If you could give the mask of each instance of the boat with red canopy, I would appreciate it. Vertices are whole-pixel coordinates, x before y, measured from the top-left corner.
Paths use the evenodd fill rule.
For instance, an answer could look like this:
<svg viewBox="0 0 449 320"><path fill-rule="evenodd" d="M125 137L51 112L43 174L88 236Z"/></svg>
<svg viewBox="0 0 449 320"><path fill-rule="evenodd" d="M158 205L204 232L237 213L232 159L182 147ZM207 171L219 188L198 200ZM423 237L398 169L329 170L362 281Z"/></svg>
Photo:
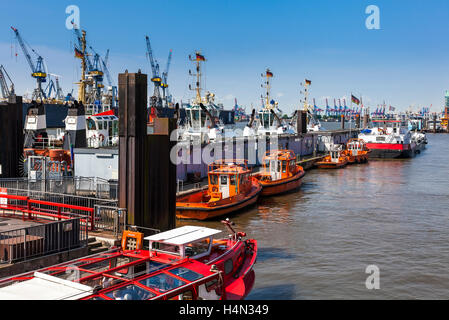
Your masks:
<svg viewBox="0 0 449 320"><path fill-rule="evenodd" d="M257 255L257 240L245 239L246 233L234 231L230 220L222 221L231 233L227 238L213 239L221 230L192 226L185 226L143 238L143 234L135 231L126 232L122 242L125 246L50 267L0 280L0 300L235 300L244 299L252 289L255 279L254 266ZM138 245L146 243L146 247Z"/></svg>
<svg viewBox="0 0 449 320"><path fill-rule="evenodd" d="M261 183L263 189L261 195L264 196L269 196L284 193L299 188L302 183L302 178L304 177L305 173L304 169L300 166L296 164L296 156L294 152L290 150L276 150L272 151L269 151L263 160L263 164L262 171L253 176Z"/></svg>
<svg viewBox="0 0 449 320"><path fill-rule="evenodd" d="M257 179L251 176L251 170L247 168L247 160L218 160L210 165L208 174L209 184L207 189L194 192L194 193L177 197L176 208L176 214L179 219L192 219L203 220L215 218L223 215L233 213L236 211L256 203L262 190L262 186Z"/></svg>

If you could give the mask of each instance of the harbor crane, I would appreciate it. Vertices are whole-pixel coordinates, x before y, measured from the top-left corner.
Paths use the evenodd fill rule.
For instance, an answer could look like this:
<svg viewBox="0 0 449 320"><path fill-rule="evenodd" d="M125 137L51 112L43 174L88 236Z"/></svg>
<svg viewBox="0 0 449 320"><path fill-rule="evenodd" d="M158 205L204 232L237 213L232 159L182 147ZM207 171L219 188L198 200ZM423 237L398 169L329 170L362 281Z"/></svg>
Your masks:
<svg viewBox="0 0 449 320"><path fill-rule="evenodd" d="M47 79L47 73L44 66L43 59L37 52L28 45L33 53L37 56L36 64L34 63L22 38L18 30L11 26L11 28L14 32L29 65L32 71L31 76L36 79L37 85L33 92L32 96L32 100L40 100L42 101L46 99L46 95L42 87L42 83L45 83Z"/></svg>
<svg viewBox="0 0 449 320"><path fill-rule="evenodd" d="M154 90L153 97L151 97L150 103L150 107L154 107L161 108L162 106L162 101L160 92L159 88L161 87L162 81L161 77L159 73L159 64L154 60L152 51L150 41L148 36L146 36L147 52L148 58L149 58L152 71L152 76L151 81L153 82L154 86Z"/></svg>
<svg viewBox="0 0 449 320"><path fill-rule="evenodd" d="M60 76L55 74L49 73L49 83L45 91L46 91L47 98L52 98L52 94L51 96L53 89L55 92L55 96L53 97L57 100L63 101L65 99L64 96L62 89L60 86L59 82L59 78ZM52 80L50 76L53 76L55 80L55 81Z"/></svg>
<svg viewBox="0 0 449 320"><path fill-rule="evenodd" d="M171 96L168 91L168 83L167 81L169 69L171 63L172 55L172 50L170 50L167 62L167 65L165 70L162 75L162 80L161 84L163 96L163 98L166 102L167 106L170 101L171 104Z"/></svg>
<svg viewBox="0 0 449 320"><path fill-rule="evenodd" d="M3 99L8 99L14 95L15 95L14 86L14 84L11 79L9 75L3 65L0 65L0 86L2 94ZM9 80L10 84L10 86L8 86L7 79Z"/></svg>

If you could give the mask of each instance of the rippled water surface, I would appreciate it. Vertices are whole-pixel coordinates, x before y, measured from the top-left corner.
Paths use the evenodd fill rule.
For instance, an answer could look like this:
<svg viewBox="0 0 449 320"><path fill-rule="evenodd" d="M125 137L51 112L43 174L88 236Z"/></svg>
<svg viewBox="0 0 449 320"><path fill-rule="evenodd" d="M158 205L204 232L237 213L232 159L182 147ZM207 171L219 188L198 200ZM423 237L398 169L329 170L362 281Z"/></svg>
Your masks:
<svg viewBox="0 0 449 320"><path fill-rule="evenodd" d="M238 229L247 232L248 236L258 240L259 250L256 268L256 284L247 299L449 299L449 134L428 134L429 145L423 153L412 159L398 160L372 160L369 164L351 166L338 170L312 170L307 172L302 188L297 192L269 198L262 198L256 206L231 217ZM366 267L373 264L380 268L380 290L369 290L365 288ZM219 222L196 223L214 228L222 228Z"/></svg>

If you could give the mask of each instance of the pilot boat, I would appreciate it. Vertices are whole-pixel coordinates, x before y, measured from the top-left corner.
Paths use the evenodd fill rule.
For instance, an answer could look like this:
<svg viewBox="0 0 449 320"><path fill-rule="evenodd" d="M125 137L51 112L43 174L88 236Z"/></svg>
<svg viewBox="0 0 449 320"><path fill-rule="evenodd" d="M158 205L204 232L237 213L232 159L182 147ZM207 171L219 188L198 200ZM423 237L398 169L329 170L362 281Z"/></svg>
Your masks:
<svg viewBox="0 0 449 320"><path fill-rule="evenodd" d="M371 151L366 147L366 143L361 139L350 139L346 145L345 155L347 156L348 162L349 164L360 163L364 163L368 161L369 155Z"/></svg>
<svg viewBox="0 0 449 320"><path fill-rule="evenodd" d="M219 160L209 165L208 179L209 184L207 189L198 191L187 195L179 196L176 203L176 214L179 219L192 219L203 220L215 218L223 215L232 213L236 211L256 203L262 190L262 186L257 179L251 176L251 170L247 168L247 160Z"/></svg>
<svg viewBox="0 0 449 320"><path fill-rule="evenodd" d="M348 158L345 154L345 152L339 148L335 148L330 151L329 155L325 156L321 161L316 162L316 166L319 168L326 169L335 169L345 167L348 163Z"/></svg>
<svg viewBox="0 0 449 320"><path fill-rule="evenodd" d="M254 265L257 257L257 240L245 239L246 233L234 231L230 220L222 221L231 233L228 237L213 239L223 231L199 226L185 226L146 237L142 233L133 231L123 231L122 246L110 250L49 267L0 280L0 300L237 300L244 299L252 289L255 279Z"/></svg>
<svg viewBox="0 0 449 320"><path fill-rule="evenodd" d="M289 150L278 150L269 152L264 158L262 171L253 176L259 181L262 186L262 196L269 196L284 193L299 188L302 183L302 178L304 177L305 173L304 169L300 166L296 164L296 157L293 151Z"/></svg>

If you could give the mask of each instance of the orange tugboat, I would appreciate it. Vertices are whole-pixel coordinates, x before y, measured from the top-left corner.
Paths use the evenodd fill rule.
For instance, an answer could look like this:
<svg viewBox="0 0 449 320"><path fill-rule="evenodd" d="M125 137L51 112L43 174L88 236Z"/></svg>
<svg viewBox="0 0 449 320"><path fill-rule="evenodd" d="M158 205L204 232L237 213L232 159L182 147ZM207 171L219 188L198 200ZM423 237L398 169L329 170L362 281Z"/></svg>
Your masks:
<svg viewBox="0 0 449 320"><path fill-rule="evenodd" d="M334 169L341 168L345 167L348 163L348 158L345 154L341 149L337 149L330 151L330 154L322 159L322 160L316 163L317 168L330 169Z"/></svg>
<svg viewBox="0 0 449 320"><path fill-rule="evenodd" d="M347 144L347 148L344 152L348 159L349 164L358 163L366 163L368 160L370 151L367 147L366 144L363 139L350 139Z"/></svg>
<svg viewBox="0 0 449 320"><path fill-rule="evenodd" d="M262 187L258 180L251 176L251 170L247 168L247 160L221 160L215 162L209 166L209 171L208 175L209 183L208 189L199 191L192 194L178 197L176 205L176 213L178 218L183 219L192 219L203 220L210 219L234 212L238 210L256 203L257 200L262 190Z"/></svg>
<svg viewBox="0 0 449 320"><path fill-rule="evenodd" d="M276 150L268 153L263 160L263 167L262 171L254 176L261 184L263 188L261 195L264 196L269 196L279 194L297 189L302 183L302 178L304 177L305 173L304 169L300 166L296 164L296 156L292 150Z"/></svg>

